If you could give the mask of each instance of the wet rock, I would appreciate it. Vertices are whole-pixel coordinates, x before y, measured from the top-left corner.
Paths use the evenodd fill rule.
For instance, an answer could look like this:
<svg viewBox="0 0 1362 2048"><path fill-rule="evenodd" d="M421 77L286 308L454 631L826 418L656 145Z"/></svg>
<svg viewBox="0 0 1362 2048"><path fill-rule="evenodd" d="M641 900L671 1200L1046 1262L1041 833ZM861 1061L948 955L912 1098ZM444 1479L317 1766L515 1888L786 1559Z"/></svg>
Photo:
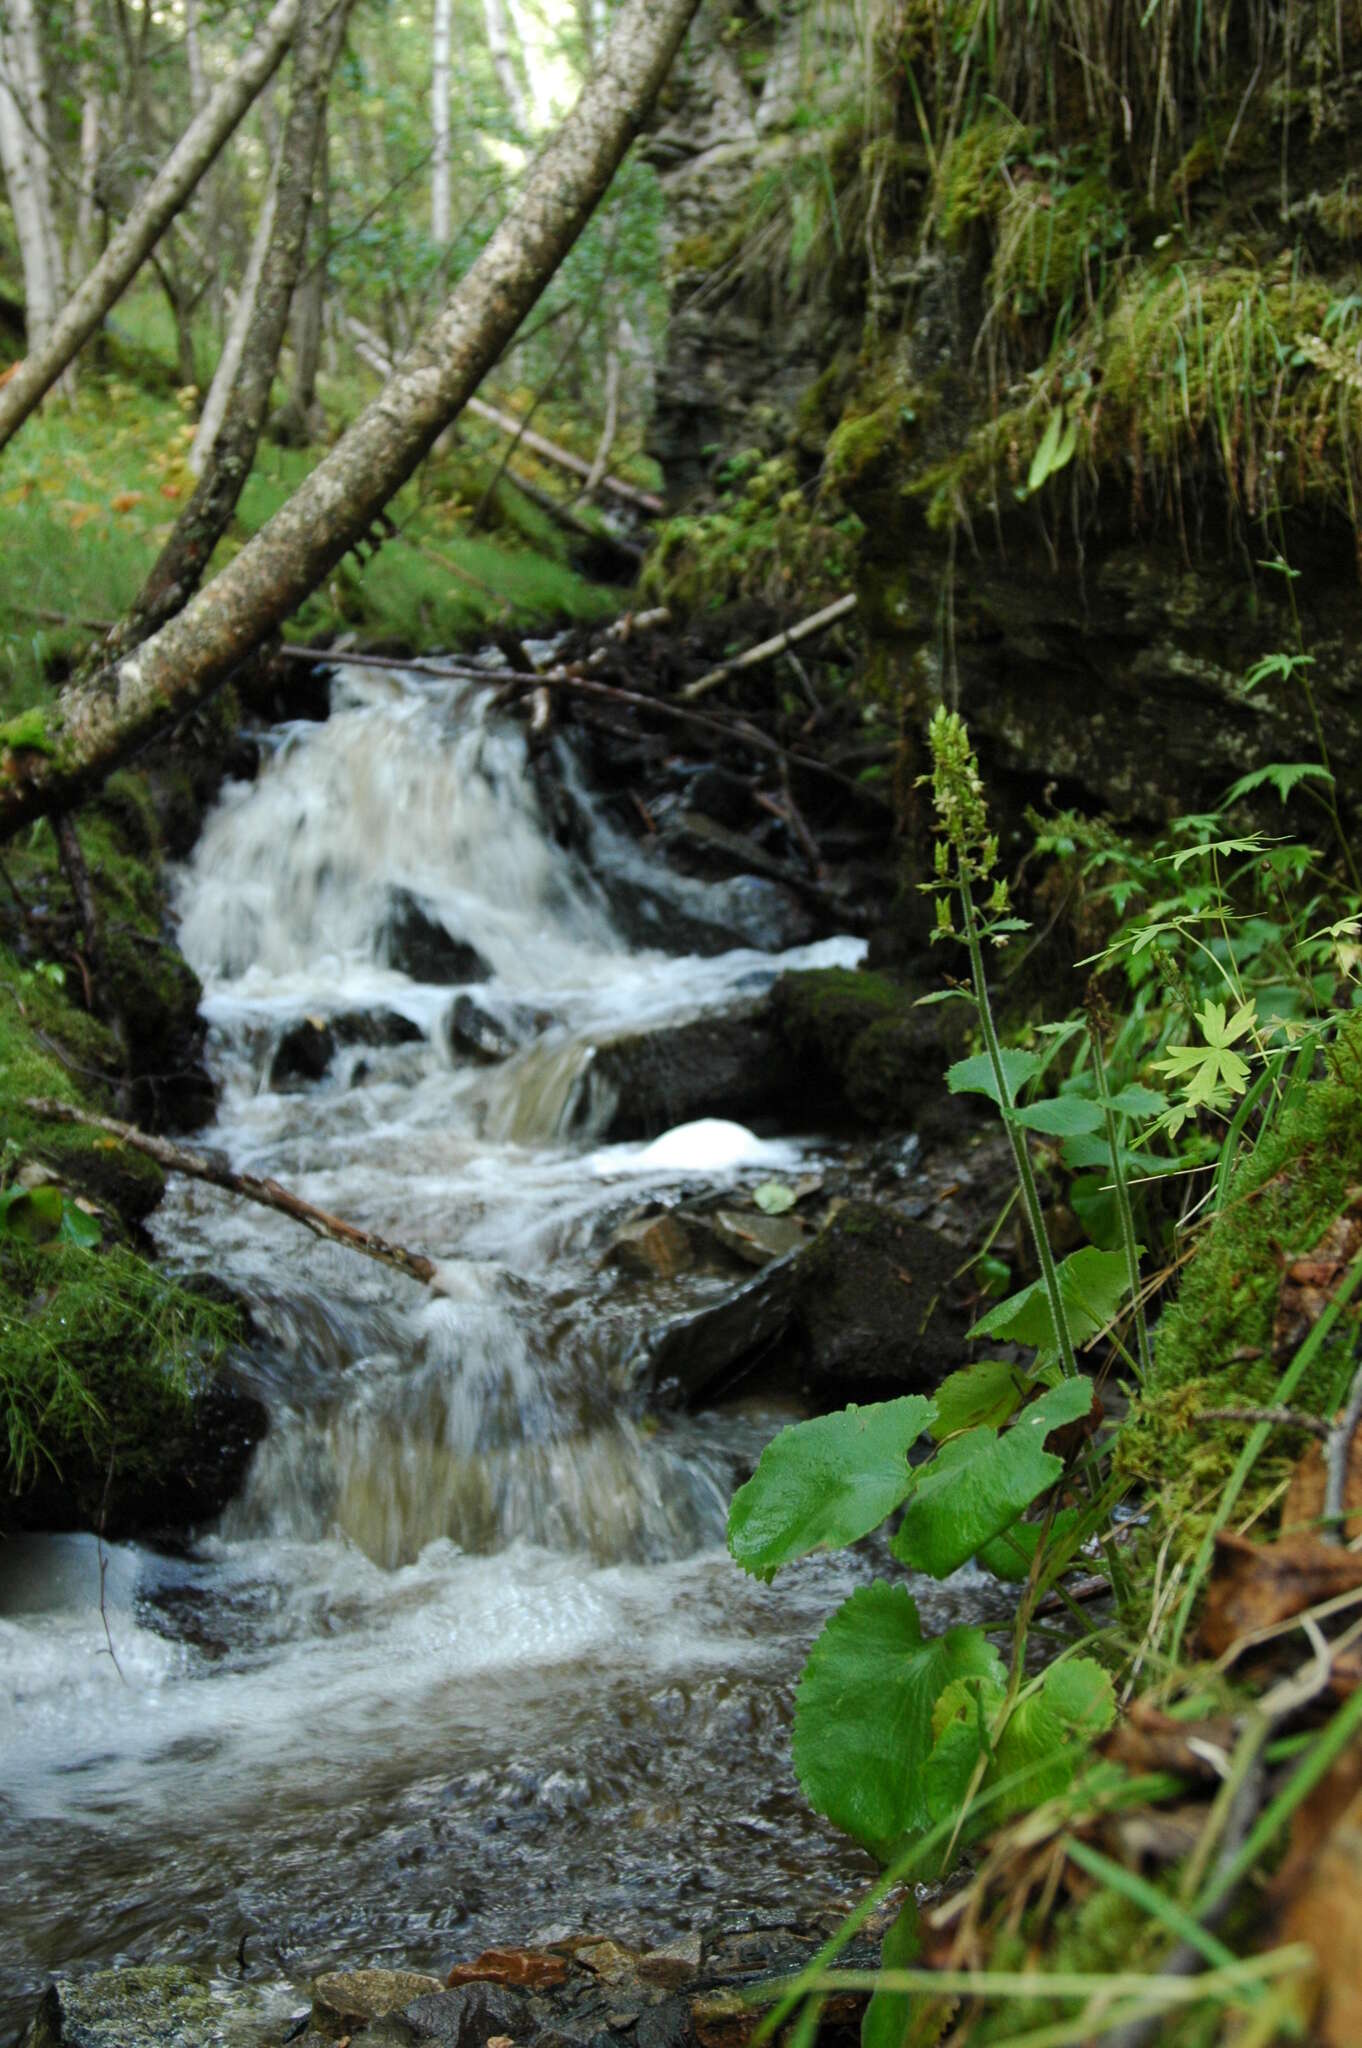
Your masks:
<svg viewBox="0 0 1362 2048"><path fill-rule="evenodd" d="M539 2034L526 1996L500 1983L477 1982L418 1996L406 2004L403 2017L415 2028L417 2041L445 2044L445 2048L487 2048L488 2042L503 2036L523 2045Z"/></svg>
<svg viewBox="0 0 1362 2048"><path fill-rule="evenodd" d="M792 972L781 977L771 994L771 1016L785 1054L815 1098L877 1129L932 1129L943 1120L959 1122L958 1098L949 1098L944 1082L945 1070L962 1051L969 1020L963 1003L915 1008L914 991L882 974L840 969Z"/></svg>
<svg viewBox="0 0 1362 2048"><path fill-rule="evenodd" d="M675 1214L665 1213L626 1223L617 1230L605 1255L607 1261L632 1274L667 1280L694 1265L694 1248L684 1223Z"/></svg>
<svg viewBox="0 0 1362 2048"><path fill-rule="evenodd" d="M869 1389L928 1390L964 1360L967 1319L954 1305L952 1289L960 1248L886 1204L857 1202L841 1205L814 1239L768 1265L759 1278L719 1302L672 1321L656 1340L651 1361L656 1394L689 1402L712 1398L761 1369L784 1390L801 1389L821 1402L863 1397Z"/></svg>
<svg viewBox="0 0 1362 2048"><path fill-rule="evenodd" d="M318 1081L325 1076L335 1055L337 1040L333 1029L322 1018L308 1017L285 1030L271 1061L267 1085L273 1092Z"/></svg>
<svg viewBox="0 0 1362 2048"><path fill-rule="evenodd" d="M743 1262L756 1266L764 1266L796 1249L808 1240L804 1224L791 1215L766 1215L759 1211L718 1210L709 1220L712 1231L721 1244Z"/></svg>
<svg viewBox="0 0 1362 2048"><path fill-rule="evenodd" d="M661 1947L647 1952L638 1958L637 1973L643 1981L671 1989L690 1983L699 1975L703 1960L703 1941L699 1932L693 1932Z"/></svg>
<svg viewBox="0 0 1362 2048"><path fill-rule="evenodd" d="M340 1013L330 1019L330 1028L338 1045L349 1047L356 1044L372 1047L387 1047L420 1041L424 1035L419 1025L402 1013L388 1007L377 1007L370 1009L359 1009Z"/></svg>
<svg viewBox="0 0 1362 2048"><path fill-rule="evenodd" d="M685 1022L620 1035L597 1046L593 1069L597 1082L612 1091L616 1105L601 1135L610 1140L652 1138L673 1127L705 1116L745 1123L778 1113L793 1098L794 1078L764 1002L754 1002Z"/></svg>
<svg viewBox="0 0 1362 2048"><path fill-rule="evenodd" d="M689 810L732 830L754 816L750 785L746 779L717 765L710 765L698 771L686 788L686 802Z"/></svg>
<svg viewBox="0 0 1362 2048"><path fill-rule="evenodd" d="M312 2028L326 2038L338 2040L410 2005L425 1994L443 1992L438 1979L420 1972L382 1969L361 1969L352 1971L332 1973L317 1978L313 1983Z"/></svg>
<svg viewBox="0 0 1362 2048"><path fill-rule="evenodd" d="M554 1021L549 1013L518 1004L509 1004L496 1008L467 994L462 994L455 999L448 1016L447 1031L451 1050L488 1064L498 1063L509 1058Z"/></svg>
<svg viewBox="0 0 1362 2048"><path fill-rule="evenodd" d="M197 2048L210 2041L217 2048L255 2048L262 2037L263 2016L258 1995L245 1986L228 2002L217 1997L205 1976L176 1964L104 1970L80 1978L58 1977L44 1993L34 2020L21 2039L21 2048Z"/></svg>
<svg viewBox="0 0 1362 2048"><path fill-rule="evenodd" d="M407 889L391 890L382 941L383 952L390 965L416 981L431 985L446 986L485 981L491 977L491 967L473 946L455 937L425 903Z"/></svg>

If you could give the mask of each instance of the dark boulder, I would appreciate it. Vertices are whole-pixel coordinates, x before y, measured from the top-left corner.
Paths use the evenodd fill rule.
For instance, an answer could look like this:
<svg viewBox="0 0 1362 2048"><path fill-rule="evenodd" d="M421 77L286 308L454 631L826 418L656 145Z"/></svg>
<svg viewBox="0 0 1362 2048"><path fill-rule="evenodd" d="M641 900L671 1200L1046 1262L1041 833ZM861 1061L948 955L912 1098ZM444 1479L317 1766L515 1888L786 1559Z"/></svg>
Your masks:
<svg viewBox="0 0 1362 2048"><path fill-rule="evenodd" d="M455 937L432 911L408 889L392 889L381 940L382 951L389 964L413 980L430 985L447 986L486 981L491 977L492 969L475 947Z"/></svg>
<svg viewBox="0 0 1362 2048"><path fill-rule="evenodd" d="M947 1067L964 1052L970 1014L964 1002L916 1007L912 990L882 974L840 969L787 972L771 993L771 1019L786 1058L798 1072L809 1095L856 1122L880 1130L911 1129L929 1137L943 1117L955 1131L961 1121L959 1099L947 1095L944 1078Z"/></svg>
<svg viewBox="0 0 1362 2048"><path fill-rule="evenodd" d="M341 1012L329 1020L331 1030L338 1045L347 1047L358 1044L370 1047L388 1047L420 1041L424 1035L420 1026L402 1013L386 1007Z"/></svg>
<svg viewBox="0 0 1362 2048"><path fill-rule="evenodd" d="M333 1029L320 1019L306 1018L285 1030L270 1063L268 1085L271 1090L280 1091L296 1085L306 1085L324 1077L335 1054L337 1041Z"/></svg>
<svg viewBox="0 0 1362 2048"><path fill-rule="evenodd" d="M550 1014L517 1004L494 1005L462 993L451 1006L446 1026L451 1051L486 1064L494 1064L509 1058L554 1021Z"/></svg>
<svg viewBox="0 0 1362 2048"><path fill-rule="evenodd" d="M726 1118L745 1123L775 1115L794 1102L794 1077L790 1061L785 1058L766 1003L758 1000L685 1022L620 1035L596 1047L593 1074L613 1095L616 1104L601 1134L612 1140L651 1138L676 1125L705 1117Z"/></svg>

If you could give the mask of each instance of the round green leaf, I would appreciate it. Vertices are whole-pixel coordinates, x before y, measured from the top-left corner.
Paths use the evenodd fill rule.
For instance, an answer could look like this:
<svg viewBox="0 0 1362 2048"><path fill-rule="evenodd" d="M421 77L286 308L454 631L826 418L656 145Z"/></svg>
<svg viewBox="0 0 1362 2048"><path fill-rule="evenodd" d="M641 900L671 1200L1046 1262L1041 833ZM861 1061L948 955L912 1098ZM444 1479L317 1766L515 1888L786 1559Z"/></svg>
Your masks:
<svg viewBox="0 0 1362 2048"><path fill-rule="evenodd" d="M830 1619L811 1652L797 1694L793 1746L795 1769L810 1805L886 1861L904 1836L931 1824L922 1772L933 1745L932 1713L939 1695L956 1679L973 1675L1003 1685L1003 1664L979 1628L958 1628L924 1641L915 1604L905 1588L878 1581L857 1590Z"/></svg>
<svg viewBox="0 0 1362 2048"><path fill-rule="evenodd" d="M906 1498L912 1483L906 1452L930 1426L936 1413L932 1401L916 1395L882 1403L858 1406L787 1427L766 1448L751 1479L736 1493L729 1511L728 1545L736 1561L748 1572L769 1579L779 1566L818 1548L839 1548L869 1533Z"/></svg>

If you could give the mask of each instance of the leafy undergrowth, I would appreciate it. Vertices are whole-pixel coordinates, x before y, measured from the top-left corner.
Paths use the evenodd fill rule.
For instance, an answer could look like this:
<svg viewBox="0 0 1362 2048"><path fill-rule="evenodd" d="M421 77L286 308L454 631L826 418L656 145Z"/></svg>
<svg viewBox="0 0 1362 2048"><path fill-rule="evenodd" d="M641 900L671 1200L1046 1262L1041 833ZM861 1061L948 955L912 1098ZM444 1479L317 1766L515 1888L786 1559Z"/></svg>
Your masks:
<svg viewBox="0 0 1362 2048"><path fill-rule="evenodd" d="M1120 900L1138 911L1113 931L1102 958L1144 988L1151 949L1162 970L1119 1027L1094 990L1089 1014L1008 1045L994 1023L986 960L1018 930L964 726L942 710L932 724L938 933L965 946L970 978L941 997L970 1003L981 1050L950 1068L947 1086L991 1099L1011 1144L1036 1277L982 1314L969 1334L990 1348L936 1389L787 1427L730 1507L729 1544L738 1565L766 1580L806 1553L855 1543L889 1522L888 1554L901 1571L857 1588L813 1644L797 1694L792 1756L807 1799L880 1861L882 1880L765 2015L756 2039L811 2040L827 1998L870 1990L862 2048L1006 2043L1006 2048L1267 2048L1278 2040L1351 2048L1362 2038L1362 1891L1355 1878L1362 1800L1362 1176L1362 1030L1351 1009L1358 923L1346 876L1333 873L1332 960L1284 895L1281 930L1244 937L1262 842L1200 818L1193 846L1144 864L1157 901L1121 875ZM1152 1331L1144 1314L1151 1278L1133 1201L1157 1142L1163 1169L1196 1191L1172 1243L1182 1289ZM1013 1627L927 1629L918 1591L973 1562L1019 1586ZM1052 1248L1042 1188L1097 1177L1106 1200L1086 1205L1095 1240L1060 1258ZM879 1973L839 1970L846 1942L874 1914L884 1935ZM1306 862L1296 880L1307 895L1326 875Z"/></svg>
<svg viewBox="0 0 1362 2048"><path fill-rule="evenodd" d="M187 458L195 427L184 395L170 390L164 368L140 346L113 371L89 370L71 403L53 397L7 448L0 484L0 552L6 571L0 602L0 710L9 715L40 698L47 682L85 651L92 626L115 620L128 607L195 484ZM506 442L472 421L448 452L432 458L387 508L397 532L375 552L347 556L324 587L307 600L287 630L299 638L344 628L419 648L451 645L489 624L530 626L603 617L618 608L618 594L583 577L570 563L572 540L499 469ZM285 449L265 440L215 565L225 560L281 506L324 451ZM334 431L372 395L372 386L354 380L322 388ZM557 481L520 450L515 467L539 488L559 490Z"/></svg>

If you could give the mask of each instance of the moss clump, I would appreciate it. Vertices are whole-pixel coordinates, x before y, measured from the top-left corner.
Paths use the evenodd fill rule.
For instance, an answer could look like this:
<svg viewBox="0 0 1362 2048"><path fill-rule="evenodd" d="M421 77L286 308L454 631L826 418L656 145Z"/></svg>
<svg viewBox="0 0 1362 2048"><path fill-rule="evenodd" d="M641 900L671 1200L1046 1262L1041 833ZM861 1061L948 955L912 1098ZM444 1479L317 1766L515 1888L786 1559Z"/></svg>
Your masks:
<svg viewBox="0 0 1362 2048"><path fill-rule="evenodd" d="M1193 1530L1221 1489L1245 1438L1243 1426L1201 1420L1206 1408L1270 1405L1292 1351L1275 1352L1273 1335L1285 1264L1309 1252L1347 1207L1351 1190L1362 1180L1362 1032L1354 1027L1331 1049L1331 1072L1288 1105L1233 1178L1225 1203L1186 1270L1180 1292L1157 1324L1154 1371L1117 1443L1116 1463L1123 1476L1157 1489L1166 1514L1185 1514ZM1316 1414L1331 1414L1347 1381L1360 1310L1350 1310L1292 1397L1292 1405ZM1287 1472L1300 1445L1293 1439L1275 1438L1254 1468L1254 1495L1262 1498Z"/></svg>
<svg viewBox="0 0 1362 2048"><path fill-rule="evenodd" d="M903 450L907 431L913 423L914 410L906 397L896 397L862 415L843 419L828 441L824 466L824 485L831 492L843 492L863 479L878 464L892 461Z"/></svg>
<svg viewBox="0 0 1362 2048"><path fill-rule="evenodd" d="M649 602L664 603L683 616L716 609L741 597L810 609L849 588L863 527L854 514L830 521L820 516L798 485L793 465L786 457L763 458L759 450L748 449L725 465L722 494L712 511L664 523L642 572L641 587Z"/></svg>
<svg viewBox="0 0 1362 2048"><path fill-rule="evenodd" d="M944 1017L942 1008L917 1009L905 988L881 974L829 968L784 975L772 995L777 1029L811 1085L825 1099L842 1103L854 1119L879 1129L916 1128L924 1121L943 1088L942 1076L952 1054L956 1019Z"/></svg>
<svg viewBox="0 0 1362 2048"><path fill-rule="evenodd" d="M191 1394L205 1384L236 1322L230 1313L167 1280L125 1247L95 1253L58 1241L37 1247L0 1239L0 1456L8 1491L19 1496L48 1473L58 1473L74 1519L96 1524L109 1486L125 1497L162 1484L186 1429Z"/></svg>

